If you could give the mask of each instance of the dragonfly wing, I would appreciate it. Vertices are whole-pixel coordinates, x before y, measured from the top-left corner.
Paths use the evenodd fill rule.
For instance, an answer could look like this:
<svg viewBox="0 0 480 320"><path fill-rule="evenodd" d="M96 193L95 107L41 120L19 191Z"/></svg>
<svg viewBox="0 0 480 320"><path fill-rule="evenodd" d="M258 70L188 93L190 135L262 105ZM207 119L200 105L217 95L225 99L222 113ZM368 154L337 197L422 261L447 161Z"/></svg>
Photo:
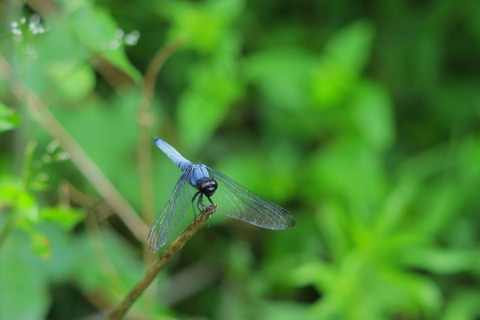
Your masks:
<svg viewBox="0 0 480 320"><path fill-rule="evenodd" d="M219 172L207 167L212 178L216 180L218 187L215 193L212 197L213 201L219 204L218 208L218 212L230 217L244 221L259 227L276 230L284 229L295 225L295 221L293 217L288 211L267 199L249 190L237 182Z"/></svg>
<svg viewBox="0 0 480 320"><path fill-rule="evenodd" d="M166 204L162 209L149 232L147 239L147 244L148 248L151 252L155 252L165 244L170 237L176 230L183 219L191 203L192 197L197 190L188 183L192 171L189 169L184 172L176 184L173 191Z"/></svg>

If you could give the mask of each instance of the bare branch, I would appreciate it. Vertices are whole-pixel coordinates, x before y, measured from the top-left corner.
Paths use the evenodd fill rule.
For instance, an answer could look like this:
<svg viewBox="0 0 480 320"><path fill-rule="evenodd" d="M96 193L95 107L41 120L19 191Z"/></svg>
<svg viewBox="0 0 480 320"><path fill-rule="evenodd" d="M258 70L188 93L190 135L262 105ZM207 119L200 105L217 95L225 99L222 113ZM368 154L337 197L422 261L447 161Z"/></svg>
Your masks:
<svg viewBox="0 0 480 320"><path fill-rule="evenodd" d="M184 229L163 253L151 266L145 273L143 277L130 291L127 295L118 305L114 307L104 319L107 320L117 320L122 319L133 304L143 292L152 282L155 278L171 261L182 248L185 244L205 223L212 214L216 211L217 205L213 205L206 208L197 216L195 220Z"/></svg>

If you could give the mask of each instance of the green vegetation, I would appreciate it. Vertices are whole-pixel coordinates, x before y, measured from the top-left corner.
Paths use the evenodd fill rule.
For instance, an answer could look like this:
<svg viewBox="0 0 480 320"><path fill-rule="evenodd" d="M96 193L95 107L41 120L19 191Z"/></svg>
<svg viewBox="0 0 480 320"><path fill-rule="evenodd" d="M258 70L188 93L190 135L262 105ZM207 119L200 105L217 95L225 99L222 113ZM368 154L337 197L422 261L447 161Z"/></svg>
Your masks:
<svg viewBox="0 0 480 320"><path fill-rule="evenodd" d="M281 231L263 230L215 213L129 311L129 319L304 319L321 320L432 319L451 320L480 318L480 196L480 2L476 1L309 1L290 2L274 1L169 0L132 2L79 0L35 1L28 5L9 0L0 5L0 319L80 319L108 312L123 299L156 257L145 248L146 233L181 173L153 144L152 135L162 137L192 161L202 162L288 209L296 217L297 226Z"/></svg>

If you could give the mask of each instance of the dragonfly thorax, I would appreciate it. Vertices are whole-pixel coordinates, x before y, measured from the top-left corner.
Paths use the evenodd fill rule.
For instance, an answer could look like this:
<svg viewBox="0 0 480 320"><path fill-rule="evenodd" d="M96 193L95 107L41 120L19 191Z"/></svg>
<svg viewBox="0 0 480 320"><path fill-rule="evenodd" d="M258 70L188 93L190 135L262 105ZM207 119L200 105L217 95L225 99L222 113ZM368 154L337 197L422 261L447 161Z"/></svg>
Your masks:
<svg viewBox="0 0 480 320"><path fill-rule="evenodd" d="M200 180L199 180L196 186L196 187L201 193L206 195L207 197L211 197L215 192L218 186L217 182L213 179L209 178L204 178Z"/></svg>

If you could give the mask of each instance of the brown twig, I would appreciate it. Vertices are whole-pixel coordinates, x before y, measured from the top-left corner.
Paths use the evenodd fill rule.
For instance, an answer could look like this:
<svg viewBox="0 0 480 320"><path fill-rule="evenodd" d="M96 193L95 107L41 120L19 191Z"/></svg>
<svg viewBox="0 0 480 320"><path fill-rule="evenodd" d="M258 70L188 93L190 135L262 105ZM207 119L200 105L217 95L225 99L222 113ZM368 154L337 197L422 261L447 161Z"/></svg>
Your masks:
<svg viewBox="0 0 480 320"><path fill-rule="evenodd" d="M142 216L147 224L151 224L154 218L153 195L151 145L152 141L149 129L153 122L153 117L150 110L151 104L153 98L156 79L161 69L165 62L185 41L184 39L179 39L161 48L152 59L147 68L145 74L145 80L141 99L138 108L138 122L139 126L138 155L140 180L142 211Z"/></svg>
<svg viewBox="0 0 480 320"><path fill-rule="evenodd" d="M212 205L203 210L196 218L193 222L188 225L167 248L163 253L146 271L141 280L134 286L123 300L111 310L104 319L107 320L117 320L122 319L133 304L143 292L152 282L155 278L170 262L186 243L205 223L212 214L216 211L217 205Z"/></svg>
<svg viewBox="0 0 480 320"><path fill-rule="evenodd" d="M145 77L141 99L138 106L138 113L137 117L138 125L138 142L137 153L140 183L141 203L141 215L143 219L148 225L152 224L155 216L154 207L152 161L151 147L152 143L150 128L154 121L151 109L152 99L153 99L156 80L160 71L167 60L185 41L183 39L179 39L166 45L157 51L157 52L151 60L145 72ZM153 256L149 254L148 250L144 250L144 261L146 265L152 262Z"/></svg>

